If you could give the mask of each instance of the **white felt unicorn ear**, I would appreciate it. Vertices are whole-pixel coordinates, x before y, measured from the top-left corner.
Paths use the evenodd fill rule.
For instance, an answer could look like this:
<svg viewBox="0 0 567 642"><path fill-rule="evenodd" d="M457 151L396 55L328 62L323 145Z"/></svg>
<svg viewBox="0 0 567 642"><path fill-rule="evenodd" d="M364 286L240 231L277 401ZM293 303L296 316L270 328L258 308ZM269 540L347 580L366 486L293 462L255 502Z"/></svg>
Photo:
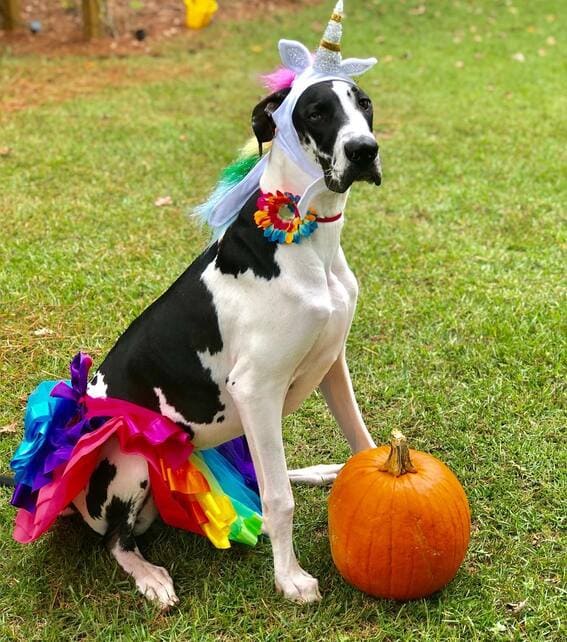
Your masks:
<svg viewBox="0 0 567 642"><path fill-rule="evenodd" d="M370 69L378 62L376 58L372 57L367 59L349 58L342 61L340 67L341 72L351 77L361 75Z"/></svg>
<svg viewBox="0 0 567 642"><path fill-rule="evenodd" d="M300 42L291 40L281 39L278 44L278 47L283 66L299 74L311 65L311 55L308 49Z"/></svg>

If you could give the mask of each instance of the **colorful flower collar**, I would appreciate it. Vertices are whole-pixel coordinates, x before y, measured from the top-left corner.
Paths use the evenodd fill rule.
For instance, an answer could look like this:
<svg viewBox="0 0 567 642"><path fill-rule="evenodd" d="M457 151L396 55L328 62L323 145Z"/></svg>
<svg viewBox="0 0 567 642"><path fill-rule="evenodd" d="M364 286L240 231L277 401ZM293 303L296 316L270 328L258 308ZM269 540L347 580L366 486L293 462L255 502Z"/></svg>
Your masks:
<svg viewBox="0 0 567 642"><path fill-rule="evenodd" d="M299 243L302 238L310 236L317 228L319 223L330 223L338 220L342 217L342 212L330 217L319 217L314 209L309 209L304 217L300 215L297 205L300 199L300 195L295 195L288 192L283 193L278 190L275 194L261 192L260 196L257 201L257 210L254 215L254 219L258 228L262 230L265 238L270 241L284 244ZM283 210L284 216L279 213Z"/></svg>

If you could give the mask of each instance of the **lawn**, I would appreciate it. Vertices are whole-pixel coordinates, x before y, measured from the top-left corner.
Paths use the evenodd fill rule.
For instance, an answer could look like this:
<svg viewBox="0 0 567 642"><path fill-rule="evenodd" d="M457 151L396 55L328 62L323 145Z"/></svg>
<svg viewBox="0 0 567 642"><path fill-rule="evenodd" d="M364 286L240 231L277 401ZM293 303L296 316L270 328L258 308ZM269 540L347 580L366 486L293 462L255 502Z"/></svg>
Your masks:
<svg viewBox="0 0 567 642"><path fill-rule="evenodd" d="M432 598L403 604L368 598L344 583L333 567L327 542L326 489L296 488L296 547L303 566L319 578L324 601L311 607L286 603L274 592L269 541L252 550L218 551L201 539L156 523L140 544L150 560L171 569L180 599L179 608L164 616L140 597L91 532L77 520L63 520L37 543L23 547L10 539L13 518L8 489L0 489L0 641L133 640L565 640L565 544L561 531L566 506L565 405L566 354L565 255L565 166L566 106L559 2L497 1L413 2L349 0L344 41L346 55L377 55L383 61L360 82L373 98L384 169L383 187L354 186L342 243L362 290L347 348L359 405L376 440L383 443L393 427L402 428L414 446L442 458L461 479L470 501L473 523L470 550L454 582ZM98 364L129 321L162 292L200 251L208 236L185 213L205 196L220 170L249 135L249 113L262 94L254 76L275 66L277 37L297 38L314 47L329 8L326 4L236 24L218 23L200 34L163 45L158 56L105 59L0 56L0 145L0 167L0 472L5 472L20 435L25 397L41 379L66 377L68 361L78 349L88 350ZM315 393L298 413L284 421L288 458L293 466L345 460L349 451L320 396ZM156 208L155 199L170 195L173 205Z"/></svg>

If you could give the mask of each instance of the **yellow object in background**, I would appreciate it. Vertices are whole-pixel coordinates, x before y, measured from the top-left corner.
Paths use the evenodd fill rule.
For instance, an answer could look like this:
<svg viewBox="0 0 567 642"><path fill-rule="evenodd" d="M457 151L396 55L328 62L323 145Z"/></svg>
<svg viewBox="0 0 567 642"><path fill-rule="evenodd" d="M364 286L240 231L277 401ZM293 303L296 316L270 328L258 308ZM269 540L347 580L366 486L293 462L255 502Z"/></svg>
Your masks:
<svg viewBox="0 0 567 642"><path fill-rule="evenodd" d="M186 7L186 26L193 29L199 29L207 26L218 9L218 5L216 0L184 0Z"/></svg>

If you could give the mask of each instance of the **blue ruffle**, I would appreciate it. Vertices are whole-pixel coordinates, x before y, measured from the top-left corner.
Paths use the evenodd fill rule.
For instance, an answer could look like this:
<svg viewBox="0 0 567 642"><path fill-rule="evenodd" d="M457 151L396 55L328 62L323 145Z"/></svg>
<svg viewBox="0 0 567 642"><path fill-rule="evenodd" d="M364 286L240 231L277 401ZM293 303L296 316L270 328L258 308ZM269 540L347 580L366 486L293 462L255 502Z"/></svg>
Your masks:
<svg viewBox="0 0 567 642"><path fill-rule="evenodd" d="M16 451L10 465L15 474L15 483L27 486L30 492L34 492L50 481L50 477L45 471L45 462L53 450L53 440L57 432L63 429L77 411L77 404L71 400L50 396L52 390L59 383L56 381L43 381L29 396L24 422L24 437Z"/></svg>

